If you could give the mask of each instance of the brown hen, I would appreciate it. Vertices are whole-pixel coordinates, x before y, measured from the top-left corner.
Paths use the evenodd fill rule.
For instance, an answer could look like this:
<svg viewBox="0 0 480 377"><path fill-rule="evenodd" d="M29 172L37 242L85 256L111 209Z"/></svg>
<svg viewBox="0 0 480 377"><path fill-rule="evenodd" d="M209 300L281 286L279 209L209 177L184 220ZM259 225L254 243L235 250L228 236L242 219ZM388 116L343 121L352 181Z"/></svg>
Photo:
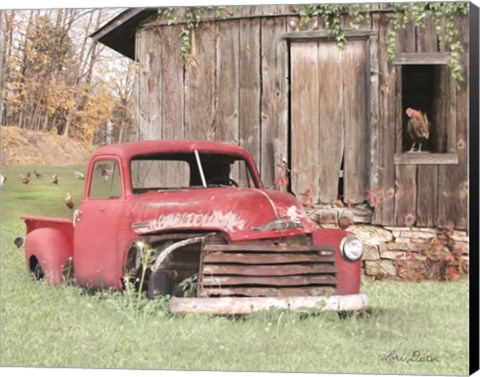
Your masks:
<svg viewBox="0 0 480 377"><path fill-rule="evenodd" d="M408 152L414 152L415 150L415 145L418 144L418 148L416 151L421 152L422 143L429 139L430 123L426 115L421 111L410 108L406 108L406 115L410 118L407 124L407 129L409 134L413 141L412 146Z"/></svg>

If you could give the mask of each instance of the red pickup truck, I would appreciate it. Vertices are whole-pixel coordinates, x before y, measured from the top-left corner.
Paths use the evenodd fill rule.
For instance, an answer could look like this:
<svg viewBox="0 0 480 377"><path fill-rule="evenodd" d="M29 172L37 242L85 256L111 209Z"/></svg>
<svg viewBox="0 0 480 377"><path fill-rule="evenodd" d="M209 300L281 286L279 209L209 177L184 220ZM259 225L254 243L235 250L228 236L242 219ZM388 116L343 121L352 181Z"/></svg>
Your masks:
<svg viewBox="0 0 480 377"><path fill-rule="evenodd" d="M38 278L45 278L50 284L61 284L66 274L73 271L76 284L97 289L123 289L125 277L146 268L147 273L144 286L149 298L170 294L170 308L173 313L193 312L220 314L239 314L274 308L288 309L315 308L320 310L357 311L368 307L368 297L360 292L362 241L342 229L323 229L307 217L303 207L291 194L264 188L252 157L241 147L218 142L158 140L128 143L101 147L92 154L87 170L83 197L71 220L23 216L27 229L25 256L28 269ZM187 279L195 282L195 297L184 297L183 283ZM147 249L154 254L147 266L141 266Z"/></svg>

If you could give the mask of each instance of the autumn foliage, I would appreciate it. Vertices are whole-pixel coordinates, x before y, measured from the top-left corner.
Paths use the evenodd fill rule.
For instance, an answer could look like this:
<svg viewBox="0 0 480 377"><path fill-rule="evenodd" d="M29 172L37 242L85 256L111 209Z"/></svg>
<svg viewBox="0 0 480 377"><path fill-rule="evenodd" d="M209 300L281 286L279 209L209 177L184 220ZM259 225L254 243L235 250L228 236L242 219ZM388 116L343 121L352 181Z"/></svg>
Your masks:
<svg viewBox="0 0 480 377"><path fill-rule="evenodd" d="M438 266L438 278L445 280L458 280L466 277L469 269L468 264L468 260L463 257L462 250L456 246L456 243L452 236L454 230L448 229L443 229L441 237L432 239L430 245L425 249L423 254L427 257L427 261Z"/></svg>
<svg viewBox="0 0 480 377"><path fill-rule="evenodd" d="M48 132L53 131L60 135L73 138L88 144L92 142L99 129L108 122L117 126L116 135L124 135L125 123L131 123L133 108L132 64L117 56L113 59L109 50L93 41L88 36L113 15L114 10L89 9L58 9L54 10L32 10L26 11L14 10L0 12L0 43L1 59L0 72L2 89L0 99L0 126L15 126L23 129Z"/></svg>

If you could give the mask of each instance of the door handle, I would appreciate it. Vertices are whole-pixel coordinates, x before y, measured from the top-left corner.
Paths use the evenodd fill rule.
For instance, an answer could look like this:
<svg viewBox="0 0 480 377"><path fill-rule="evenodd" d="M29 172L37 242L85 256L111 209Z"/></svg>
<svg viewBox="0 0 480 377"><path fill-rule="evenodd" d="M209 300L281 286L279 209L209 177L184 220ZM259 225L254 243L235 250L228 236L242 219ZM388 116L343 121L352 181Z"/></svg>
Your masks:
<svg viewBox="0 0 480 377"><path fill-rule="evenodd" d="M77 221L80 221L81 210L80 209L76 209L74 212L73 217L73 227L77 227L76 226Z"/></svg>

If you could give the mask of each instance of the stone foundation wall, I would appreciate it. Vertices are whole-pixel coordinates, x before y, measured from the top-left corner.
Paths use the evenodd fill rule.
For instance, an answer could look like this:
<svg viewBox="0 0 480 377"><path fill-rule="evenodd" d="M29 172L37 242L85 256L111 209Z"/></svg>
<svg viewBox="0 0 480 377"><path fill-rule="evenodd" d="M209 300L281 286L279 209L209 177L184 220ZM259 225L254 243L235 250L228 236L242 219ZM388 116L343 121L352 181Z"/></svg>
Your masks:
<svg viewBox="0 0 480 377"><path fill-rule="evenodd" d="M363 270L365 275L375 278L386 278L411 281L419 281L425 279L442 279L449 278L453 279L465 274L465 269L468 264L469 244L469 238L465 231L449 231L432 228L400 228L380 227L369 225L352 225L347 230L355 234L364 241L365 253L363 257ZM458 269L458 274L454 272Z"/></svg>
<svg viewBox="0 0 480 377"><path fill-rule="evenodd" d="M466 276L468 266L469 244L469 237L465 231L430 228L404 227L386 227L370 225L372 217L372 209L366 205L360 205L353 208L342 208L332 205L318 205L307 210L308 215L321 226L327 228L345 226L347 231L355 234L363 240L365 248L363 259L363 271L366 276L373 278L381 278L412 281L450 279L456 279Z"/></svg>

